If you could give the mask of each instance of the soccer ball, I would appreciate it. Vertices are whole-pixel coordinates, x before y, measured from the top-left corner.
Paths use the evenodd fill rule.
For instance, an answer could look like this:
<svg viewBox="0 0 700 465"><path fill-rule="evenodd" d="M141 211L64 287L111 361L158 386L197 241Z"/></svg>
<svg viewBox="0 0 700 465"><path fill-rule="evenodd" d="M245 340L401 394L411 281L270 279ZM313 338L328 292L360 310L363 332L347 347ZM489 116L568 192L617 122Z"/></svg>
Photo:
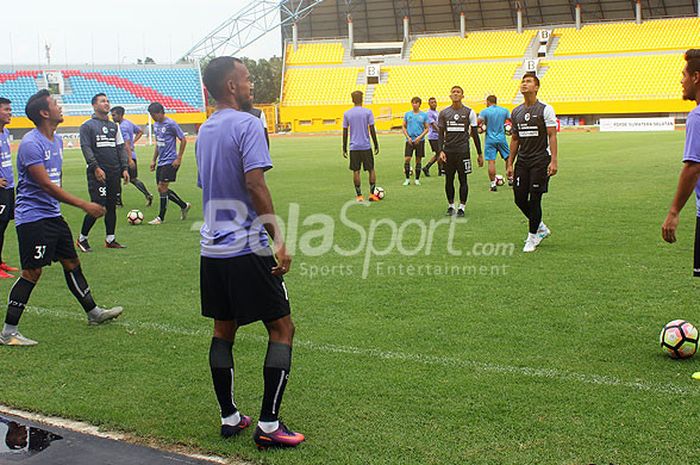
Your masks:
<svg viewBox="0 0 700 465"><path fill-rule="evenodd" d="M127 214L127 220L129 224L133 225L137 225L141 224L144 220L144 214L139 210L135 209L130 211Z"/></svg>
<svg viewBox="0 0 700 465"><path fill-rule="evenodd" d="M698 330L690 323L684 320L679 319L669 322L662 330L660 336L660 345L663 352L674 359L680 359L692 357L696 353L698 346Z"/></svg>
<svg viewBox="0 0 700 465"><path fill-rule="evenodd" d="M503 186L505 183L504 177L500 175L496 175L495 178L495 182L497 186Z"/></svg>
<svg viewBox="0 0 700 465"><path fill-rule="evenodd" d="M385 196L385 190L381 187L375 187L374 193L380 200L384 198Z"/></svg>
<svg viewBox="0 0 700 465"><path fill-rule="evenodd" d="M504 130L507 135L512 135L512 124L508 121L507 120L504 124Z"/></svg>

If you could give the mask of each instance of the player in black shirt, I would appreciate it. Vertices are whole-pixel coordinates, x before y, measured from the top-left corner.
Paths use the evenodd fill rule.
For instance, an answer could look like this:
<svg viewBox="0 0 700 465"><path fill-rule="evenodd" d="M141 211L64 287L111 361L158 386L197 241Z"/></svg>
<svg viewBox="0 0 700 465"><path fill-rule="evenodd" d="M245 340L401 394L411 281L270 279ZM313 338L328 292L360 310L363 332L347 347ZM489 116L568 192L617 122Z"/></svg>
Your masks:
<svg viewBox="0 0 700 465"><path fill-rule="evenodd" d="M550 231L542 221L542 195L548 191L549 178L558 172L557 120L553 107L536 99L540 84L538 77L533 73L526 73L521 80L521 92L525 99L524 103L515 108L511 113L512 125L512 137L510 147L510 155L507 162L507 174L509 178L514 177L514 195L516 204L529 221L529 233L523 251L533 252L544 238L550 235ZM517 163L513 166L517 157Z"/></svg>
<svg viewBox="0 0 700 465"><path fill-rule="evenodd" d="M448 203L447 216L455 215L454 200L455 194L454 181L455 173L458 177L460 185L460 204L456 213L459 218L464 216L468 193L467 174L472 172L469 141L470 131L477 151L479 167L483 166L483 155L477 128L477 117L475 112L462 104L463 96L463 91L461 87L455 85L451 90L450 98L453 104L441 111L438 118L440 158L445 170L445 190Z"/></svg>

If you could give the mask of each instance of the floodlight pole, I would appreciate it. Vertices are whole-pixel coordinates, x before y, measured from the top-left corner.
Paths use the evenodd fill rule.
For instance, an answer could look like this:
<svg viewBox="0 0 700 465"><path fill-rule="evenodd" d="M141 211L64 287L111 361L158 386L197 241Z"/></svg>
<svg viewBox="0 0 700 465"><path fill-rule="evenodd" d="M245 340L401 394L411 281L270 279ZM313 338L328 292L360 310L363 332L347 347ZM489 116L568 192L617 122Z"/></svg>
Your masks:
<svg viewBox="0 0 700 465"><path fill-rule="evenodd" d="M576 25L576 29L579 30L581 29L581 7L580 3L576 3L575 9Z"/></svg>
<svg viewBox="0 0 700 465"><path fill-rule="evenodd" d="M292 32L293 50L296 52L298 48L298 23L295 21L292 25Z"/></svg>
<svg viewBox="0 0 700 465"><path fill-rule="evenodd" d="M408 42L409 40L410 30L409 19L408 15L405 15L403 19L403 35L404 41Z"/></svg>
<svg viewBox="0 0 700 465"><path fill-rule="evenodd" d="M522 10L519 5L517 11L517 32L522 34L523 30L523 23Z"/></svg>
<svg viewBox="0 0 700 465"><path fill-rule="evenodd" d="M349 49L352 52L354 44L354 28L351 14L347 14L347 20Z"/></svg>
<svg viewBox="0 0 700 465"><path fill-rule="evenodd" d="M460 16L460 35L463 39L466 35L466 20L465 13L461 11Z"/></svg>
<svg viewBox="0 0 700 465"><path fill-rule="evenodd" d="M642 9L641 0L637 0L636 3L635 7L636 13L636 23L641 25L642 21Z"/></svg>

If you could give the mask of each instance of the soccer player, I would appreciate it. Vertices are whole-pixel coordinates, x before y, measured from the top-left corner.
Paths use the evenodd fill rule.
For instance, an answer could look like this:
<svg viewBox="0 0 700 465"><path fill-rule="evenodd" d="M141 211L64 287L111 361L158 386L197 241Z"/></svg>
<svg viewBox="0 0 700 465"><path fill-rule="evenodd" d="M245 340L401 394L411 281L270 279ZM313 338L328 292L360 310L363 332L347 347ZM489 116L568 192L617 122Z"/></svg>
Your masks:
<svg viewBox="0 0 700 465"><path fill-rule="evenodd" d="M540 82L535 73L526 73L521 80L520 90L524 97L524 103L513 109L511 116L513 126L509 157L507 163L507 175L509 179L514 177L514 196L516 205L529 220L529 232L522 252L534 252L541 241L552 233L542 221L542 197L548 190L549 178L557 174L558 168L557 123L555 112L551 106L537 99Z"/></svg>
<svg viewBox="0 0 700 465"><path fill-rule="evenodd" d="M63 143L61 137L55 134L56 129L63 120L62 109L45 89L31 96L26 104L25 113L36 127L24 136L19 147L17 158L18 184L15 220L22 268L21 275L10 290L6 318L0 337L0 345L21 346L32 346L38 343L21 335L18 329L19 321L32 292L42 273L42 268L57 260L61 262L68 287L86 312L89 325L96 325L118 317L122 312L122 306L104 310L96 305L83 272L73 243L71 230L61 215L60 202L67 203L83 210L89 215L96 218L105 214L105 208L100 204L83 200L62 189Z"/></svg>
<svg viewBox="0 0 700 465"><path fill-rule="evenodd" d="M689 113L686 123L686 139L683 160L683 167L681 171L675 195L667 216L662 227L662 236L665 241L673 244L676 240L676 231L679 221L679 215L691 194L695 189L697 213L694 252L694 277L700 277L700 49L691 49L686 51L685 56L686 64L683 70L682 78L683 100L696 101L696 107Z"/></svg>
<svg viewBox="0 0 700 465"><path fill-rule="evenodd" d="M497 191L496 180L496 153L500 154L506 164L510 153L509 147L506 138L504 124L509 117L509 113L507 109L497 105L497 97L494 95L489 95L486 100L487 107L478 115L478 119L479 125L486 123L485 152L485 159L488 163L488 173L490 181L490 191Z"/></svg>
<svg viewBox="0 0 700 465"><path fill-rule="evenodd" d="M438 162L438 172L440 177L444 174L442 164L439 160L439 153L440 151L438 146L439 138L438 118L439 114L437 111L437 101L435 97L431 97L428 102L429 104L429 109L427 112L429 127L428 140L433 156L423 169L423 172L426 177L430 177L430 169L434 163Z"/></svg>
<svg viewBox="0 0 700 465"><path fill-rule="evenodd" d="M196 148L198 182L203 194L204 223L201 229L201 303L203 316L214 319L214 333L210 348L209 359L214 389L221 411L221 436L232 437L251 425L251 418L240 413L233 397L234 379L233 342L238 327L261 320L268 331L268 343L263 372L264 388L260 417L253 438L259 448L278 447L293 447L304 441L304 436L287 428L279 419L280 407L290 372L294 331L286 288L282 276L289 271L291 260L275 220L273 204L263 173L273 167L260 122L246 111L252 106L250 74L242 62L234 57L218 57L209 62L203 74L203 80L210 94L217 102L216 111L200 128ZM276 262L268 240L268 233L275 246Z"/></svg>
<svg viewBox="0 0 700 465"><path fill-rule="evenodd" d="M10 143L9 142L9 131L6 127L11 121L12 114L11 101L0 96L0 279L15 278L8 271L18 271L17 268L9 266L2 260L1 256L4 243L4 238L5 232L10 221L14 219L15 200L14 189L14 174L12 164Z"/></svg>
<svg viewBox="0 0 700 465"><path fill-rule="evenodd" d="M135 145L142 136L143 132L139 126L124 118L125 110L122 106L118 106L111 109L112 120L119 125L124 140L126 152L129 155L128 166L130 181L145 197L147 207L152 206L153 197L148 190L142 181L138 180L138 175L137 158L135 150Z"/></svg>
<svg viewBox="0 0 700 465"><path fill-rule="evenodd" d="M423 101L418 97L413 97L411 101L412 106L412 110L405 113L402 127L403 133L406 138L404 157L404 165L405 177L404 186L410 185L410 173L411 169L410 164L414 151L416 159L415 164L415 184L420 186L421 161L425 154L424 145L424 138L429 130L429 124L427 115L419 109Z"/></svg>
<svg viewBox="0 0 700 465"><path fill-rule="evenodd" d="M156 144L150 168L152 172L156 170L156 177L160 199L160 208L159 215L148 224L156 225L161 224L165 219L168 200L177 204L181 211L181 220L185 220L192 204L182 200L173 190L169 188L169 184L176 181L176 174L181 164L187 142L184 134L176 122L165 116L165 110L162 104L154 102L149 105L148 110L154 122L154 132L156 139ZM179 149L176 153L176 139L180 142Z"/></svg>
<svg viewBox="0 0 700 465"><path fill-rule="evenodd" d="M453 104L441 111L438 118L440 158L445 167L445 190L448 203L447 216L453 216L464 217L468 194L467 175L472 172L469 141L470 131L476 148L479 167L483 166L483 155L477 127L477 116L473 110L462 103L464 97L463 90L460 86L454 86L451 90L450 97ZM457 211L455 211L454 199L455 195L454 181L455 173L458 177L460 186L460 203Z"/></svg>
<svg viewBox="0 0 700 465"><path fill-rule="evenodd" d="M368 109L362 107L363 95L362 91L355 91L350 94L355 107L343 113L343 157L348 159L348 133L350 137L350 154L349 169L353 171L353 178L356 194L356 200L360 202L364 201L361 189L360 168L363 167L369 174L370 191L369 196L369 201L376 201L380 199L375 195L376 179L376 174L374 166L374 157L379 154L379 147L375 130L373 113ZM369 136L370 134L374 147L374 156L371 151Z"/></svg>
<svg viewBox="0 0 700 465"><path fill-rule="evenodd" d="M82 152L87 164L87 173L88 189L91 200L106 207L105 222L106 235L105 248L121 249L126 247L115 240L116 221L116 207L121 191L121 178L126 185L129 181L128 164L128 154L125 148L122 134L117 124L109 120L110 104L108 97L103 93L98 93L91 100L94 112L92 118L83 123L80 128L80 143ZM80 235L76 243L81 252L92 252L88 240L88 236L97 219L93 216L86 213L83 222Z"/></svg>

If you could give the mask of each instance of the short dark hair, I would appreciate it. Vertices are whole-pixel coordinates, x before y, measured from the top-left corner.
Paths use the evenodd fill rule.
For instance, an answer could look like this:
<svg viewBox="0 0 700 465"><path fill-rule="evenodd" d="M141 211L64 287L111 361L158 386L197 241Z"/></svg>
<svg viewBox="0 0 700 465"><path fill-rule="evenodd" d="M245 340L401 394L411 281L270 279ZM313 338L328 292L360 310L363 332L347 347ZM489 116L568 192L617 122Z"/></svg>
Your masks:
<svg viewBox="0 0 700 465"><path fill-rule="evenodd" d="M125 110L124 107L120 106L116 106L111 108L111 113L116 113L122 116L125 114Z"/></svg>
<svg viewBox="0 0 700 465"><path fill-rule="evenodd" d="M92 97L91 104L94 105L96 104L99 97L106 97L108 96L104 93L100 92Z"/></svg>
<svg viewBox="0 0 700 465"><path fill-rule="evenodd" d="M489 95L486 100L490 103L495 104L497 103L497 97L494 95Z"/></svg>
<svg viewBox="0 0 700 465"><path fill-rule="evenodd" d="M8 99L4 97L0 97L0 105L7 105L11 104L11 100Z"/></svg>
<svg viewBox="0 0 700 465"><path fill-rule="evenodd" d="M363 93L360 91L358 90L351 93L351 96L353 103L358 104L362 103L363 99Z"/></svg>
<svg viewBox="0 0 700 465"><path fill-rule="evenodd" d="M149 113L165 113L165 110L162 104L158 102L152 102L148 107L148 109L147 109Z"/></svg>
<svg viewBox="0 0 700 465"><path fill-rule="evenodd" d="M528 72L524 74L521 81L528 77L533 78L533 79L538 87L540 86L540 81L536 73L532 72Z"/></svg>
<svg viewBox="0 0 700 465"><path fill-rule="evenodd" d="M31 96L27 102L25 109L25 113L29 119L33 122L36 127L40 126L42 119L40 112L49 109L49 104L48 100L50 96L49 90L43 89Z"/></svg>
<svg viewBox="0 0 700 465"><path fill-rule="evenodd" d="M416 96L411 99L411 103L417 103L421 104L422 102L421 98Z"/></svg>
<svg viewBox="0 0 700 465"><path fill-rule="evenodd" d="M436 98L434 97L430 97L428 100L428 101L435 100L436 102Z"/></svg>
<svg viewBox="0 0 700 465"><path fill-rule="evenodd" d="M460 89L458 90L462 91L462 93L464 92L462 88L460 86L456 85L452 87L451 90L451 91L455 89Z"/></svg>
<svg viewBox="0 0 700 465"><path fill-rule="evenodd" d="M700 49L690 49L685 52L684 57L687 63L687 70L690 75L696 72L700 72Z"/></svg>
<svg viewBox="0 0 700 465"><path fill-rule="evenodd" d="M203 82L209 93L216 101L223 96L223 84L226 77L231 71L235 69L236 65L244 63L239 59L234 57L222 56L213 59L208 63L202 75Z"/></svg>

